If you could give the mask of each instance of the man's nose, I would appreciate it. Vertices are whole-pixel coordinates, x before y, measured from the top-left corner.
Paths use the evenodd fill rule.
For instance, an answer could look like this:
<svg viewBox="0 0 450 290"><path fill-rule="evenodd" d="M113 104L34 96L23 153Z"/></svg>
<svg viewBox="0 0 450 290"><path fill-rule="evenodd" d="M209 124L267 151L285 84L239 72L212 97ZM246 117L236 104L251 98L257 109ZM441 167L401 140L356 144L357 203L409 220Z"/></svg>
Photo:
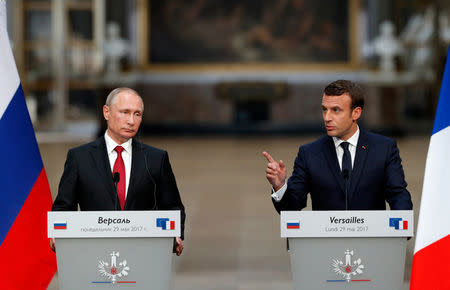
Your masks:
<svg viewBox="0 0 450 290"><path fill-rule="evenodd" d="M127 120L130 125L133 125L135 122L135 118L134 114L130 114L127 119L129 120Z"/></svg>
<svg viewBox="0 0 450 290"><path fill-rule="evenodd" d="M331 116L329 111L327 111L323 113L323 118L325 122L329 121L331 120Z"/></svg>

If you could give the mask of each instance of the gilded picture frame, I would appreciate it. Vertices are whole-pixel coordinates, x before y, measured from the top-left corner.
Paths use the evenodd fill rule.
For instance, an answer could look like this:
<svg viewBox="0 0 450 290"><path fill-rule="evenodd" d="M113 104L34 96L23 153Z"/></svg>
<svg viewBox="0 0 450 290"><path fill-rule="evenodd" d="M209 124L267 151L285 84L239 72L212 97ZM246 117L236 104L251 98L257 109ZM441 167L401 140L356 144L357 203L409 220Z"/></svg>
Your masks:
<svg viewBox="0 0 450 290"><path fill-rule="evenodd" d="M359 8L359 0L340 0L336 1L318 0L314 1L292 0L243 1L239 0L216 1L198 0L138 0L138 25L139 37L138 60L140 67L146 70L194 70L198 71L275 70L319 70L353 69L358 66L357 39L357 12Z"/></svg>

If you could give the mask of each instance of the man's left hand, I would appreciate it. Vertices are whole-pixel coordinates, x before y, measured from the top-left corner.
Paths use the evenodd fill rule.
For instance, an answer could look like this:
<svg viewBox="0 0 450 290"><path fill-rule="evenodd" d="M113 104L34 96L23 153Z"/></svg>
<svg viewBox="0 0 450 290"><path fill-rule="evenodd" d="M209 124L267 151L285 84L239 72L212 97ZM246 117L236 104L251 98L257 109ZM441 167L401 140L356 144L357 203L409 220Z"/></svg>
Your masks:
<svg viewBox="0 0 450 290"><path fill-rule="evenodd" d="M176 237L176 252L177 256L180 256L183 250L183 248L184 248L182 239L180 237Z"/></svg>

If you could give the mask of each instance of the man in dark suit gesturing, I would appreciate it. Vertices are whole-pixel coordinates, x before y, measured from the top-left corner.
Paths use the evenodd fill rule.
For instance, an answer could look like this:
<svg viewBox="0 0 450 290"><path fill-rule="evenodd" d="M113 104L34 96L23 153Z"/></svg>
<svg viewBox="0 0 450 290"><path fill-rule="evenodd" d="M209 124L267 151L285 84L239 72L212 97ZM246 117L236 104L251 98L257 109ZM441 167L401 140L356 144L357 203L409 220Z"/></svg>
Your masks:
<svg viewBox="0 0 450 290"><path fill-rule="evenodd" d="M357 122L361 115L364 105L364 98L362 89L354 83L344 80L339 80L330 84L325 88L322 100L322 114L328 136L324 136L309 144L301 146L294 164L293 173L286 184L286 168L283 161L276 162L267 152L262 152L268 161L266 176L273 188L272 201L277 211L286 210L300 210L306 206L308 193L310 192L313 210L386 210L385 200L392 210L408 210L412 209L411 197L407 189L398 149L395 140L359 129Z"/></svg>
<svg viewBox="0 0 450 290"><path fill-rule="evenodd" d="M103 108L103 115L107 122L107 129L104 135L95 141L69 150L59 186L58 194L53 204L52 211L62 210L75 211L79 206L81 210L93 211L104 210L181 210L181 238L176 238L175 248L177 255L181 254L183 247L185 212L171 167L167 152L141 143L133 138L137 133L141 123L144 107L142 99L135 90L127 88L117 88L110 93Z"/></svg>

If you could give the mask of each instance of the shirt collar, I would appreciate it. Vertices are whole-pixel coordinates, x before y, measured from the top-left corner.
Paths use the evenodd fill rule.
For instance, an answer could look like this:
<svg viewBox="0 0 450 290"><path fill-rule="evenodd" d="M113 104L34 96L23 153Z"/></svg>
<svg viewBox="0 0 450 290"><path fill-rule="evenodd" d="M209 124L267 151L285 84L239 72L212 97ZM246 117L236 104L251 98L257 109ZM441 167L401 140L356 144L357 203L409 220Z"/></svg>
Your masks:
<svg viewBox="0 0 450 290"><path fill-rule="evenodd" d="M114 151L115 147L118 146L122 146L126 152L131 153L132 145L132 138L128 139L127 141L122 144L118 144L109 136L107 132L105 132L104 136L107 150L108 154Z"/></svg>
<svg viewBox="0 0 450 290"><path fill-rule="evenodd" d="M357 126L357 131L347 140L346 141L336 137L332 137L336 148L338 148L342 142L347 142L356 148L360 133L359 126Z"/></svg>

